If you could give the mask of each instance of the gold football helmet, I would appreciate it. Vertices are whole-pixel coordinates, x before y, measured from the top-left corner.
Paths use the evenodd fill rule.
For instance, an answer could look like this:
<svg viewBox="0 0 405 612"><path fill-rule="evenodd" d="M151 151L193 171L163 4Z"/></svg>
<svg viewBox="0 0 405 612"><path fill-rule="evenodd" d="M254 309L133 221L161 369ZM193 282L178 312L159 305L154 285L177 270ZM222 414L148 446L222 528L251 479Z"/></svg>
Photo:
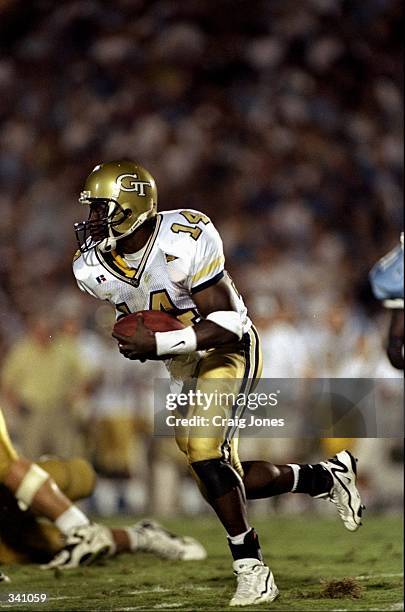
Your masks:
<svg viewBox="0 0 405 612"><path fill-rule="evenodd" d="M90 207L89 220L75 224L75 230L81 252L86 252L96 246L105 251L115 250L117 241L131 234L147 220L157 215L157 190L155 180L147 170L134 162L128 161L117 161L97 165L88 177L79 199L80 204Z"/></svg>

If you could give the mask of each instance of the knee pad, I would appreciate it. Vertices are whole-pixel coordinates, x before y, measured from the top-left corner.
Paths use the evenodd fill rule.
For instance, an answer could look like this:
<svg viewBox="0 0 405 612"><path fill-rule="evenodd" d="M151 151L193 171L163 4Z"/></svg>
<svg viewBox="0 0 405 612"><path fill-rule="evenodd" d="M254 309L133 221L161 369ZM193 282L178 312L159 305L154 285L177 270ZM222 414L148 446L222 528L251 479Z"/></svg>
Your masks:
<svg viewBox="0 0 405 612"><path fill-rule="evenodd" d="M191 466L194 471L203 484L210 499L216 499L225 495L231 491L243 486L242 480L234 468L228 463L222 459L210 459L192 463Z"/></svg>

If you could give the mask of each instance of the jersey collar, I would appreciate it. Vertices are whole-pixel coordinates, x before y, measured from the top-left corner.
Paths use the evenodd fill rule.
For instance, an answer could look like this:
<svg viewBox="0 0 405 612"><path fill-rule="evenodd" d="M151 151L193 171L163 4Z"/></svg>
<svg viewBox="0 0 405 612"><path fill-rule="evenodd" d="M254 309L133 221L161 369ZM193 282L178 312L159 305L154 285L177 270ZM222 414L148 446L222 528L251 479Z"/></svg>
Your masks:
<svg viewBox="0 0 405 612"><path fill-rule="evenodd" d="M162 221L162 216L157 214L157 221L153 232L146 244L144 248L144 252L138 267L136 269L129 266L121 256L115 251L109 253L96 249L96 255L101 265L117 278L135 287L139 286L141 279L151 253L155 244L160 228Z"/></svg>

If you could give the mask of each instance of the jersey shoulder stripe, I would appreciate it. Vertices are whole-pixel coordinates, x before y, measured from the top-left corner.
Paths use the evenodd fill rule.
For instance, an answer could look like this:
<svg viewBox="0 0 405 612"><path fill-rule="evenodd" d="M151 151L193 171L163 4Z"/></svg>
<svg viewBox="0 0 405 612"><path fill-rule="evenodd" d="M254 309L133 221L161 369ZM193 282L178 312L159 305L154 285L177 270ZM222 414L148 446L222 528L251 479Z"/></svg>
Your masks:
<svg viewBox="0 0 405 612"><path fill-rule="evenodd" d="M192 276L191 280L194 287L199 281L205 277L209 277L213 275L211 274L218 269L222 269L225 261L224 255L220 255L214 259L209 263L202 268Z"/></svg>
<svg viewBox="0 0 405 612"><path fill-rule="evenodd" d="M185 272L185 284L190 293L195 293L218 281L223 274L225 261L222 241L218 232L208 216L201 212L193 209L179 210L162 212L162 229L159 239L159 246L163 251L179 258L179 264Z"/></svg>
<svg viewBox="0 0 405 612"><path fill-rule="evenodd" d="M217 274L209 279L198 285L191 288L191 294L195 294L209 287L210 286L215 284L224 277L225 272L223 271L222 271Z"/></svg>

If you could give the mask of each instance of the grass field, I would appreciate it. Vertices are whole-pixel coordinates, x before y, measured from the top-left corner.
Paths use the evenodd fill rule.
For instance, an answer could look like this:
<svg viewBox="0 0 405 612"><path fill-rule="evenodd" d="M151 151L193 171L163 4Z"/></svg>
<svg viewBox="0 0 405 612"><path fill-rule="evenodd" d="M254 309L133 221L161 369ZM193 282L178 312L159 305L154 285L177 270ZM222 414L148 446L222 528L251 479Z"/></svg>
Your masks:
<svg viewBox="0 0 405 612"><path fill-rule="evenodd" d="M248 608L252 609L282 611L397 611L403 609L402 572L402 521L398 518L367 517L364 526L355 534L348 533L338 521L307 516L286 519L272 516L271 521L258 520L254 522L259 533L266 560L273 570L281 594L274 603ZM214 519L164 521L168 528L198 537L208 549L209 557L205 562L166 562L145 554L123 555L100 565L71 571L63 574L46 573L32 566L3 568L13 581L9 584L0 584L0 609L24 610L71 611L191 610L195 611L229 609L227 603L234 589L234 578L231 571L230 559L221 528ZM325 581L342 579L352 577L361 588L357 598L346 597L336 598L324 597ZM8 593L29 593L45 593L49 596L46 604L6 604Z"/></svg>

